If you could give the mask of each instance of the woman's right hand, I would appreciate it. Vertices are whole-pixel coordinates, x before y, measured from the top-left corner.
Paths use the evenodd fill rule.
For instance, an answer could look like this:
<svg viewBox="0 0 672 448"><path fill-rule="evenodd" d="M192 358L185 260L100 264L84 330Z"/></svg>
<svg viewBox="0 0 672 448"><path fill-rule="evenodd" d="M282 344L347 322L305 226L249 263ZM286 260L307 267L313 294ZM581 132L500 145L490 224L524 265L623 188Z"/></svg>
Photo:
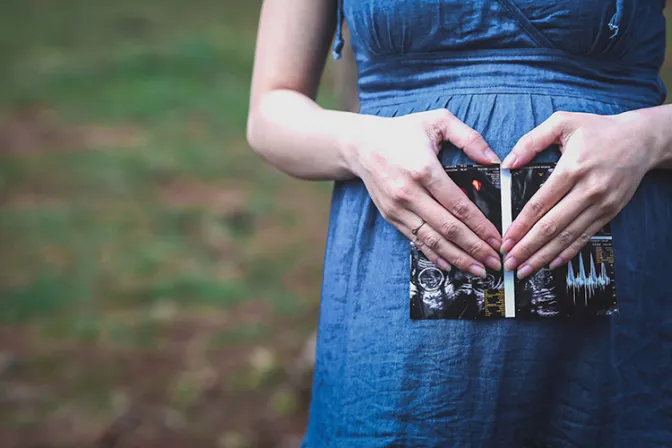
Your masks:
<svg viewBox="0 0 672 448"><path fill-rule="evenodd" d="M480 277L486 277L484 265L495 270L502 269L498 251L501 245L501 237L495 227L453 182L446 173L437 157L442 141L448 141L460 148L475 162L487 165L500 162L479 133L469 127L445 109L391 118L361 115L357 125L344 150L344 157L351 171L363 180L373 201L384 218L418 246L433 263L444 270L449 270L451 265ZM424 222L416 236L411 232Z"/></svg>

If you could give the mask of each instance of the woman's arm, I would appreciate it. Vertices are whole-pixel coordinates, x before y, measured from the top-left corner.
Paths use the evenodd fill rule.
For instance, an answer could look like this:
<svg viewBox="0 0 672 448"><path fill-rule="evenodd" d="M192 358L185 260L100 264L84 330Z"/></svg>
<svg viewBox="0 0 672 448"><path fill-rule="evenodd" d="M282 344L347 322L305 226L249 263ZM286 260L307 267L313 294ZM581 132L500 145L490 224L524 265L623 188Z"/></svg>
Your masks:
<svg viewBox="0 0 672 448"><path fill-rule="evenodd" d="M335 28L336 0L266 0L262 6L255 58L247 134L249 143L256 152L270 163L288 174L305 179L345 179L354 177L343 156L345 131L358 126L355 114L324 110L314 102L329 46Z"/></svg>
<svg viewBox="0 0 672 448"><path fill-rule="evenodd" d="M509 270L517 269L519 278L527 277L544 266L557 267L571 260L594 234L620 212L632 197L646 173L651 170L664 168L672 169L672 106L666 105L607 116L582 113L558 112L521 138L504 161L503 166L510 168L522 167L552 144L558 144L563 154L549 179L531 199L505 233L501 250L506 253L505 268Z"/></svg>
<svg viewBox="0 0 672 448"><path fill-rule="evenodd" d="M623 113L624 118L631 121L633 131L639 134L641 141L645 143L645 147L650 148L652 156L652 167L660 169L672 169L672 105L669 104L660 106Z"/></svg>
<svg viewBox="0 0 672 448"><path fill-rule="evenodd" d="M492 269L501 269L497 251L502 240L496 228L447 176L437 157L442 141L451 141L477 162L488 164L499 160L481 136L444 109L391 118L385 118L324 110L314 101L334 27L337 0L266 0L262 8L255 62L248 127L248 140L253 149L272 165L289 174L300 178L342 180L358 177L363 181L372 200L384 218L417 244L428 258L446 271L452 265L484 278L486 265Z"/></svg>

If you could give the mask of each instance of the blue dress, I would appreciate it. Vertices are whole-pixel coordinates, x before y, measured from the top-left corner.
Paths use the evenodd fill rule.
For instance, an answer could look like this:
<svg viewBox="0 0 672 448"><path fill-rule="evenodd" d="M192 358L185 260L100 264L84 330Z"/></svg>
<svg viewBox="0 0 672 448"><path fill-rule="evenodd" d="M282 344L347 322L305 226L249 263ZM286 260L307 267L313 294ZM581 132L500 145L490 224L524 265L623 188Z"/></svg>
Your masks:
<svg viewBox="0 0 672 448"><path fill-rule="evenodd" d="M672 286L666 282L672 277L672 172L652 171L646 176L632 200L612 223L620 315L596 319L455 321L409 319L409 241L381 217L360 179L335 183L325 259L313 395L304 447L646 447L672 447ZM662 104L666 91L658 75L665 49L664 0L339 0L336 55L341 48L340 27L347 20L358 67L361 114L391 117L444 107L480 132L502 160L519 138L558 110L610 114ZM444 165L470 162L459 150L448 147L439 154ZM558 153L546 152L540 160L557 160Z"/></svg>

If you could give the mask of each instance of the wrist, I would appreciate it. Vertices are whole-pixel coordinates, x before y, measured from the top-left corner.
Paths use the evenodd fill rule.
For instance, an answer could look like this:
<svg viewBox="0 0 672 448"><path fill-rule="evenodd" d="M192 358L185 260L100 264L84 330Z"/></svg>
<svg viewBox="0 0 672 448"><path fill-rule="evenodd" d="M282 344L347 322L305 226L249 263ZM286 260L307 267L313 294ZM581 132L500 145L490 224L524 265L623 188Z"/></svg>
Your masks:
<svg viewBox="0 0 672 448"><path fill-rule="evenodd" d="M649 170L664 167L672 167L672 110L667 106L657 106L659 107L648 108L626 112L620 115L625 127L627 133L633 136L637 143L638 149L645 151L647 155Z"/></svg>
<svg viewBox="0 0 672 448"><path fill-rule="evenodd" d="M647 154L649 158L649 169L664 168L672 168L672 107L666 105L631 111L621 114L630 128L629 132L631 132L640 143L639 145Z"/></svg>
<svg viewBox="0 0 672 448"><path fill-rule="evenodd" d="M371 132L371 121L376 120L377 117L363 115L347 112L338 112L340 118L334 122L337 130L336 135L336 144L339 155L347 170L357 177L362 177L361 153L362 143L366 136L366 132Z"/></svg>

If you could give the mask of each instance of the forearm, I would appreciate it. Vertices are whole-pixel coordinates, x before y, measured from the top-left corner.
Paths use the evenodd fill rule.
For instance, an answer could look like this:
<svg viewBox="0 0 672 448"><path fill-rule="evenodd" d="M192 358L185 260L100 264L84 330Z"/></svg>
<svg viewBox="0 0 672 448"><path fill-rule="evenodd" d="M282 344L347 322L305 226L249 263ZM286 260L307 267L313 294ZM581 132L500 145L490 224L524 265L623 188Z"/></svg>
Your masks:
<svg viewBox="0 0 672 448"><path fill-rule="evenodd" d="M672 169L672 105L663 105L624 113L623 116L627 122L635 125L631 128L636 134L645 149L651 151L651 166L655 169Z"/></svg>
<svg viewBox="0 0 672 448"><path fill-rule="evenodd" d="M346 152L351 143L352 131L359 126L364 118L357 114L326 110L317 105L314 101L302 94L291 90L276 90L265 94L250 112L248 123L248 142L255 152L278 169L288 174L302 179L319 180L346 180L354 177L347 161Z"/></svg>

